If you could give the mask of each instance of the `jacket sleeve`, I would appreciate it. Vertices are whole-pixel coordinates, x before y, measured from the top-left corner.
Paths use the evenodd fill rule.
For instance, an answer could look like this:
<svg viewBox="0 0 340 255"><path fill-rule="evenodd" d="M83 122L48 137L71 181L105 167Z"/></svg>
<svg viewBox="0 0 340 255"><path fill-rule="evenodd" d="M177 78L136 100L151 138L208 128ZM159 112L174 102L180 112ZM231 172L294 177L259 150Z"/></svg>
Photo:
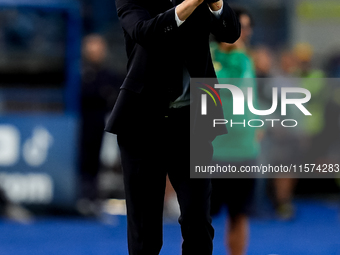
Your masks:
<svg viewBox="0 0 340 255"><path fill-rule="evenodd" d="M159 45L159 43L164 43L168 40L173 36L174 32L178 27L175 18L175 7L172 8L154 17L151 17L148 11L143 7L139 4L137 0L116 0L117 11L120 23L125 32L137 43L146 48L147 48Z"/></svg>
<svg viewBox="0 0 340 255"><path fill-rule="evenodd" d="M212 16L212 20L211 33L215 36L218 41L229 43L234 43L240 37L241 29L240 23L233 10L231 9L226 0L223 0L223 9L221 15L218 20L214 15L210 15Z"/></svg>

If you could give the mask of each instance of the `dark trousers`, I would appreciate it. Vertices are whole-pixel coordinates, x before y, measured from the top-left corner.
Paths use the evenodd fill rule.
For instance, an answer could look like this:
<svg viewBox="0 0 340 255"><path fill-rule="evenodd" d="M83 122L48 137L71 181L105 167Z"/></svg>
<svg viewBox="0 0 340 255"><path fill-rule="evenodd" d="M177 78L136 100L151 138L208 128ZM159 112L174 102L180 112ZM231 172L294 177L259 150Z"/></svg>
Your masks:
<svg viewBox="0 0 340 255"><path fill-rule="evenodd" d="M189 106L184 108L171 110L166 118L156 121L151 129L143 133L125 135L119 133L117 137L121 153L127 207L128 227L128 243L130 255L158 255L162 246L163 206L167 173L176 192L181 212L179 220L183 238L182 255L191 255L195 254L206 255L212 255L212 243L214 232L211 224L210 211L210 204L211 184L209 179L190 179L190 141ZM200 145L205 149L208 161L212 155L211 142L201 140Z"/></svg>

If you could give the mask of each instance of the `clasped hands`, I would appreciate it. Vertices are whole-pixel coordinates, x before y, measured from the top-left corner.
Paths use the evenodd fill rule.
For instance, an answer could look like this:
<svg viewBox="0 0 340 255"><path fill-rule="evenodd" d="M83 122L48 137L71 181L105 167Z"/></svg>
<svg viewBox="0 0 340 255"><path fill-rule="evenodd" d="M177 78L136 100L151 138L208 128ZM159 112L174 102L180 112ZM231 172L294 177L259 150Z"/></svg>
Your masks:
<svg viewBox="0 0 340 255"><path fill-rule="evenodd" d="M218 11L222 6L222 0L186 0L184 1L176 7L176 11L179 19L183 21L186 20L197 7L204 2L207 3L212 11Z"/></svg>

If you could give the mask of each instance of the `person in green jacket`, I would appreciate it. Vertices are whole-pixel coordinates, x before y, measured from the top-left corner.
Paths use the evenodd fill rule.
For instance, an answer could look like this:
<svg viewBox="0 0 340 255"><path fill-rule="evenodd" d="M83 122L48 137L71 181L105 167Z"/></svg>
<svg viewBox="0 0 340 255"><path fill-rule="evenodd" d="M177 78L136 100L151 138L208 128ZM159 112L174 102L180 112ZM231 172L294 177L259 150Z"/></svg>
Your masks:
<svg viewBox="0 0 340 255"><path fill-rule="evenodd" d="M212 179L211 214L216 215L224 204L228 207L228 216L226 245L230 255L241 255L246 254L249 232L249 226L248 219L251 196L254 188L255 179ZM254 107L257 108L257 88L255 79L255 70L252 60L247 52L246 45L252 33L252 27L253 23L250 15L244 8L233 8L241 23L241 37L233 44L219 43L211 45L211 49L215 70L220 82L229 80L224 78L241 78L239 79L229 79L245 93L248 87L253 87L253 97ZM245 125L235 125L231 126L226 124L229 132L227 135L219 136L213 141L214 153L213 158L213 162L222 165L232 165L237 167L251 165L256 165L256 160L260 151L260 146L258 138L258 129ZM232 115L233 102L231 92L226 89L220 89L220 95L225 119L230 121L232 119L234 123L246 121L250 119L259 119L259 117L250 112L246 106L244 115Z"/></svg>

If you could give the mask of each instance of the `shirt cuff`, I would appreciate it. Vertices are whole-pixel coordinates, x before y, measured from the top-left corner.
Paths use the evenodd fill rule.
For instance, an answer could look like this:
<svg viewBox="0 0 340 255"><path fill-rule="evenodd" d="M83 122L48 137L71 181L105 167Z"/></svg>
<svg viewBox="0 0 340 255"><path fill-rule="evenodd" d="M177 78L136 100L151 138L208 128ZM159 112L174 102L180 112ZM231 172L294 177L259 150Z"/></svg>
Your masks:
<svg viewBox="0 0 340 255"><path fill-rule="evenodd" d="M213 11L209 8L212 13L213 13L216 18L220 18L223 8L223 2L222 0L222 5L220 9L216 11Z"/></svg>
<svg viewBox="0 0 340 255"><path fill-rule="evenodd" d="M184 21L180 20L177 14L176 10L177 6L175 9L175 19L178 27L182 24L183 24L185 20Z"/></svg>

